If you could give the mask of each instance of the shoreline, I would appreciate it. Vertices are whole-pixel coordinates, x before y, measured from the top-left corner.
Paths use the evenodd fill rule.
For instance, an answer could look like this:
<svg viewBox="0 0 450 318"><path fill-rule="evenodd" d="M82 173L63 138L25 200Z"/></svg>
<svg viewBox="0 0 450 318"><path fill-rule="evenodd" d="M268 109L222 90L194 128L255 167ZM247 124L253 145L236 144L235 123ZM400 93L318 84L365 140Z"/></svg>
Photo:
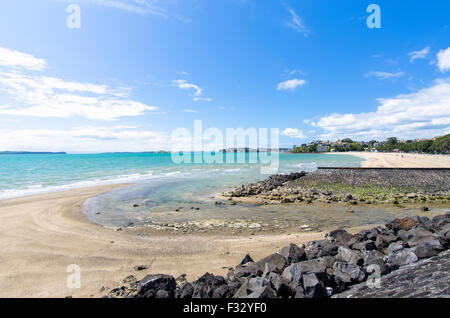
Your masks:
<svg viewBox="0 0 450 318"><path fill-rule="evenodd" d="M189 279L195 279L207 271L213 272L218 275L224 275L227 271L227 265L234 266L239 262L243 254L250 253L255 257L261 257L290 243L300 244L313 240L322 238L327 231L286 234L268 234L243 237L217 234L211 235L185 235L181 236L167 235L144 236L134 229L130 230L116 231L91 222L83 215L82 206L85 200L123 185L110 185L63 191L56 193L10 199L0 201L0 232L2 233L0 263L0 297L99 297L109 288L115 287L125 276L134 275L140 278L149 273L162 272L178 276L185 273ZM73 263L81 267L81 289L67 289L66 282L68 276L67 267ZM148 269L135 272L134 266L147 265ZM355 233L370 226L362 226L348 230Z"/></svg>
<svg viewBox="0 0 450 318"><path fill-rule="evenodd" d="M139 279L150 273L167 273L176 277L182 274L187 274L187 279L194 280L207 271L219 275L226 275L229 266L235 266L247 252L257 260L291 243L300 244L321 239L332 227L317 232L257 233L253 235L232 235L221 231L206 234L172 235L168 233L148 233L138 228L129 228L119 231L96 224L89 220L83 212L83 204L87 199L118 188L129 186L129 184L110 184L25 196L0 200L0 231L2 235L0 242L0 283L3 288L0 292L0 297L100 297L108 290L118 285L125 276L134 275ZM68 276L67 267L73 263L81 267L81 289L67 289L66 282ZM345 229L351 233L355 233L375 226L374 224ZM136 272L133 267L145 264L149 268Z"/></svg>

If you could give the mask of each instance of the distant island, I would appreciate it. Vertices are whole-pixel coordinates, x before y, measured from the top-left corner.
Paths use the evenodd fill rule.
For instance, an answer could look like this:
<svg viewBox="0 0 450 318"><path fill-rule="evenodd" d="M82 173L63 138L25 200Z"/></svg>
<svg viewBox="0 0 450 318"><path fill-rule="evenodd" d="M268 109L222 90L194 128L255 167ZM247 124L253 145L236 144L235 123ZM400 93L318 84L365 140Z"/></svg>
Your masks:
<svg viewBox="0 0 450 318"><path fill-rule="evenodd" d="M10 155L27 154L66 154L66 152L36 152L18 151L0 151L0 155Z"/></svg>

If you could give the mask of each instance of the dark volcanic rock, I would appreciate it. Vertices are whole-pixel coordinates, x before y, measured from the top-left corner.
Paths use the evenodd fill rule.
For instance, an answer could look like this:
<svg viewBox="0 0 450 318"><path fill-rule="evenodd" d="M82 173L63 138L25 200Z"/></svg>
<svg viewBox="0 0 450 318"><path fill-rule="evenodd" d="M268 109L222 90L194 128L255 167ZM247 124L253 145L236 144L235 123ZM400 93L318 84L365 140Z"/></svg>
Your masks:
<svg viewBox="0 0 450 318"><path fill-rule="evenodd" d="M303 273L299 265L301 263L297 263L289 266L285 269L281 275L281 279L283 279L294 287L301 285L301 281Z"/></svg>
<svg viewBox="0 0 450 318"><path fill-rule="evenodd" d="M353 286L347 291L331 296L334 298L411 298L446 298L450 297L450 249L434 257L401 267L401 268L381 277L380 288L371 288L365 282Z"/></svg>
<svg viewBox="0 0 450 318"><path fill-rule="evenodd" d="M305 293L308 298L323 298L327 296L327 292L325 288L322 283L322 282L319 281L314 273L308 273L304 275L303 276L303 285Z"/></svg>
<svg viewBox="0 0 450 318"><path fill-rule="evenodd" d="M380 252L375 250L371 250L371 251L364 252L365 257L364 258L364 269L366 273L372 272L372 270L368 271L370 265L376 265L379 267L380 271L381 274L385 274L389 272L389 268L386 264L384 260L385 260L385 255Z"/></svg>
<svg viewBox="0 0 450 318"><path fill-rule="evenodd" d="M401 266L410 264L415 262L419 259L418 258L410 249L402 249L388 256L388 265L391 269L395 269Z"/></svg>
<svg viewBox="0 0 450 318"><path fill-rule="evenodd" d="M151 297L149 298L155 297L158 290L164 290L170 293L174 293L176 288L176 282L174 277L169 275L159 274L152 274L146 276L140 281L139 286L138 295L145 297Z"/></svg>
<svg viewBox="0 0 450 318"><path fill-rule="evenodd" d="M339 230L335 230L330 232L325 235L326 239L337 242L340 245L346 245L353 237L353 235L344 230L340 229Z"/></svg>
<svg viewBox="0 0 450 318"><path fill-rule="evenodd" d="M338 249L338 245L334 242L332 242L328 240L319 240L317 241L313 241L307 244L305 248L305 251L307 259L309 260L323 256L333 256L337 254Z"/></svg>
<svg viewBox="0 0 450 318"><path fill-rule="evenodd" d="M358 243L354 243L352 246L352 249L358 250L362 252L370 251L373 250L377 250L377 247L374 241L370 240L369 240Z"/></svg>
<svg viewBox="0 0 450 318"><path fill-rule="evenodd" d="M410 250L420 259L427 258L435 256L438 254L439 250L434 247L433 245L426 243L421 243Z"/></svg>
<svg viewBox="0 0 450 318"><path fill-rule="evenodd" d="M448 250L450 231L450 214L431 219L419 217L406 218L351 235L344 231L338 230L328 233L325 239L311 242L304 247L291 244L255 263L248 254L235 269L231 268L226 278L207 273L192 283L187 282L184 274L175 280L171 275L157 274L148 275L139 281L132 275L123 280L119 286L111 290L106 297L169 298L281 298L329 297L333 292L341 292L358 283L359 289L354 294L364 297L374 295L401 297L415 297L432 296L450 297L450 255ZM382 275L382 290L368 290L378 282L377 275ZM359 284L367 279L364 284Z"/></svg>
<svg viewBox="0 0 450 318"><path fill-rule="evenodd" d="M344 262L356 265L362 265L363 262L364 254L358 251L352 250L348 248L341 246L338 249L337 259Z"/></svg>
<svg viewBox="0 0 450 318"><path fill-rule="evenodd" d="M279 252L279 254L283 256L287 261L288 264L295 263L299 262L303 260L306 260L306 254L303 248L299 247L295 244L291 244L287 246L282 248Z"/></svg>
<svg viewBox="0 0 450 318"><path fill-rule="evenodd" d="M364 281L365 275L365 274L358 266L351 264L343 262L336 262L333 267L333 271L335 279L337 279L339 283L340 282L347 284Z"/></svg>
<svg viewBox="0 0 450 318"><path fill-rule="evenodd" d="M211 298L213 295L215 290L219 287L227 284L226 280L221 276L216 276L210 273L206 273L196 281L193 284L194 289L193 298Z"/></svg>
<svg viewBox="0 0 450 318"><path fill-rule="evenodd" d="M251 262L253 263L254 262L250 255L248 254L245 255L245 256L239 264L240 265L244 265Z"/></svg>
<svg viewBox="0 0 450 318"><path fill-rule="evenodd" d="M192 284L187 282L182 285L179 292L180 298L192 298L193 292L194 294L194 289L192 285Z"/></svg>

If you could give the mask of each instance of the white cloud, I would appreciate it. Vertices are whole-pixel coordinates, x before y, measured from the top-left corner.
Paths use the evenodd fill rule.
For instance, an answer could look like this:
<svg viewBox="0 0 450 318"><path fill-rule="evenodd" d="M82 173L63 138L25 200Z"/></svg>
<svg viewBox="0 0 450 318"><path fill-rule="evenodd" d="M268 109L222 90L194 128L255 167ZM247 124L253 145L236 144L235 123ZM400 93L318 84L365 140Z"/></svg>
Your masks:
<svg viewBox="0 0 450 318"><path fill-rule="evenodd" d="M285 7L291 15L291 21L286 23L287 25L296 31L303 34L306 38L308 36L309 32L309 31L303 24L302 20L293 9L288 7L285 4Z"/></svg>
<svg viewBox="0 0 450 318"><path fill-rule="evenodd" d="M197 110L189 109L183 109L182 112L189 113L198 113L198 111Z"/></svg>
<svg viewBox="0 0 450 318"><path fill-rule="evenodd" d="M8 48L0 48L0 66L14 67L15 68L20 67L29 70L43 70L46 66L46 61L28 54L8 49Z"/></svg>
<svg viewBox="0 0 450 318"><path fill-rule="evenodd" d="M437 57L438 62L437 64L441 72L445 72L449 70L450 70L450 47L445 50L441 50L438 52Z"/></svg>
<svg viewBox="0 0 450 318"><path fill-rule="evenodd" d="M58 151L81 152L101 152L128 151L133 152L169 149L171 143L170 136L160 132L148 130L138 130L133 127L123 126L103 127L84 126L80 127L74 127L66 130L56 129L30 129L8 130L0 130L0 143L3 149L15 151L23 150L36 151Z"/></svg>
<svg viewBox="0 0 450 318"><path fill-rule="evenodd" d="M199 86L195 84L189 83L185 80L178 79L180 80L173 80L172 83L178 87L178 88L188 90L194 91L193 95L192 93L193 99L194 101L198 101L202 100L208 102L213 100L210 98L205 98L201 97L203 93L203 89L199 87Z"/></svg>
<svg viewBox="0 0 450 318"><path fill-rule="evenodd" d="M287 128L282 132L280 133L281 135L286 136L297 139L302 139L306 138L302 131L296 128Z"/></svg>
<svg viewBox="0 0 450 318"><path fill-rule="evenodd" d="M277 87L277 90L295 90L298 86L302 86L306 84L306 80L300 79L292 79L290 80L289 80L279 83Z"/></svg>
<svg viewBox="0 0 450 318"><path fill-rule="evenodd" d="M411 53L407 54L410 56L410 63L415 63L413 62L417 59L425 59L429 53L430 51L430 47L428 46L423 49L418 51L409 52Z"/></svg>
<svg viewBox="0 0 450 318"><path fill-rule="evenodd" d="M366 77L376 77L376 78L384 80L385 79L398 78L404 75L406 73L402 72L398 72L394 73L378 71L371 71L365 74Z"/></svg>
<svg viewBox="0 0 450 318"><path fill-rule="evenodd" d="M167 11L154 3L157 1L147 0L77 0L77 3L82 4L90 4L102 6L126 11L142 15L157 15L167 17ZM57 0L64 2L73 2L73 0Z"/></svg>
<svg viewBox="0 0 450 318"><path fill-rule="evenodd" d="M19 71L15 68L18 64L27 70L41 70L46 64L45 60L36 59L31 55L7 49L1 49L0 52L14 52L3 55L8 57L3 59L3 65L13 68L0 73L0 90L4 91L12 100L11 105L3 105L0 109L0 114L20 116L49 117L66 118L74 116L81 116L89 119L102 120L113 120L122 117L139 116L148 111L154 111L159 109L128 98L128 93L121 88L117 89L112 89L105 85L67 81L57 78L31 74L27 74L23 70Z"/></svg>
<svg viewBox="0 0 450 318"><path fill-rule="evenodd" d="M410 94L402 94L392 98L382 98L378 99L380 105L375 112L348 114L334 114L320 118L318 121L312 121L311 124L316 127L323 129L325 132L317 137L327 139L336 139L346 137L365 140L375 138L383 138L391 136L396 136L402 138L429 137L441 135L450 133L450 79L445 80L437 80L432 86Z"/></svg>

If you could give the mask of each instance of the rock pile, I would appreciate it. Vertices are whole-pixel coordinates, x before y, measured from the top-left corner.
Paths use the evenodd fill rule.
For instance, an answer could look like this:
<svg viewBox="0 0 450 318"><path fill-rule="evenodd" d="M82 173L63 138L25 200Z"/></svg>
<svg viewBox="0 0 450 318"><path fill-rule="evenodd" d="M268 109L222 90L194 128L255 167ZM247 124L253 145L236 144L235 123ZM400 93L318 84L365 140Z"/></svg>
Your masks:
<svg viewBox="0 0 450 318"><path fill-rule="evenodd" d="M336 230L327 234L324 239L310 242L301 246L290 244L279 251L256 262L248 255L224 277L207 273L193 282L186 281L184 275L176 279L170 275L158 274L148 275L139 281L133 276L125 278L123 285L111 290L107 297L183 298L321 298L345 291L353 285L364 282L375 270L384 275L417 261L435 256L449 248L450 242L450 213L429 219L425 217L416 217L397 219L387 224L352 235L344 230ZM448 274L446 284L450 284Z"/></svg>
<svg viewBox="0 0 450 318"><path fill-rule="evenodd" d="M396 204L405 203L446 202L450 201L450 169L432 170L403 169L399 170L393 169L389 170L379 169L328 169L324 168L310 173L301 172L288 175L274 175L263 181L242 186L225 194L225 196L238 199L244 197L251 198L266 204L313 202L342 202L350 204L392 203Z"/></svg>

